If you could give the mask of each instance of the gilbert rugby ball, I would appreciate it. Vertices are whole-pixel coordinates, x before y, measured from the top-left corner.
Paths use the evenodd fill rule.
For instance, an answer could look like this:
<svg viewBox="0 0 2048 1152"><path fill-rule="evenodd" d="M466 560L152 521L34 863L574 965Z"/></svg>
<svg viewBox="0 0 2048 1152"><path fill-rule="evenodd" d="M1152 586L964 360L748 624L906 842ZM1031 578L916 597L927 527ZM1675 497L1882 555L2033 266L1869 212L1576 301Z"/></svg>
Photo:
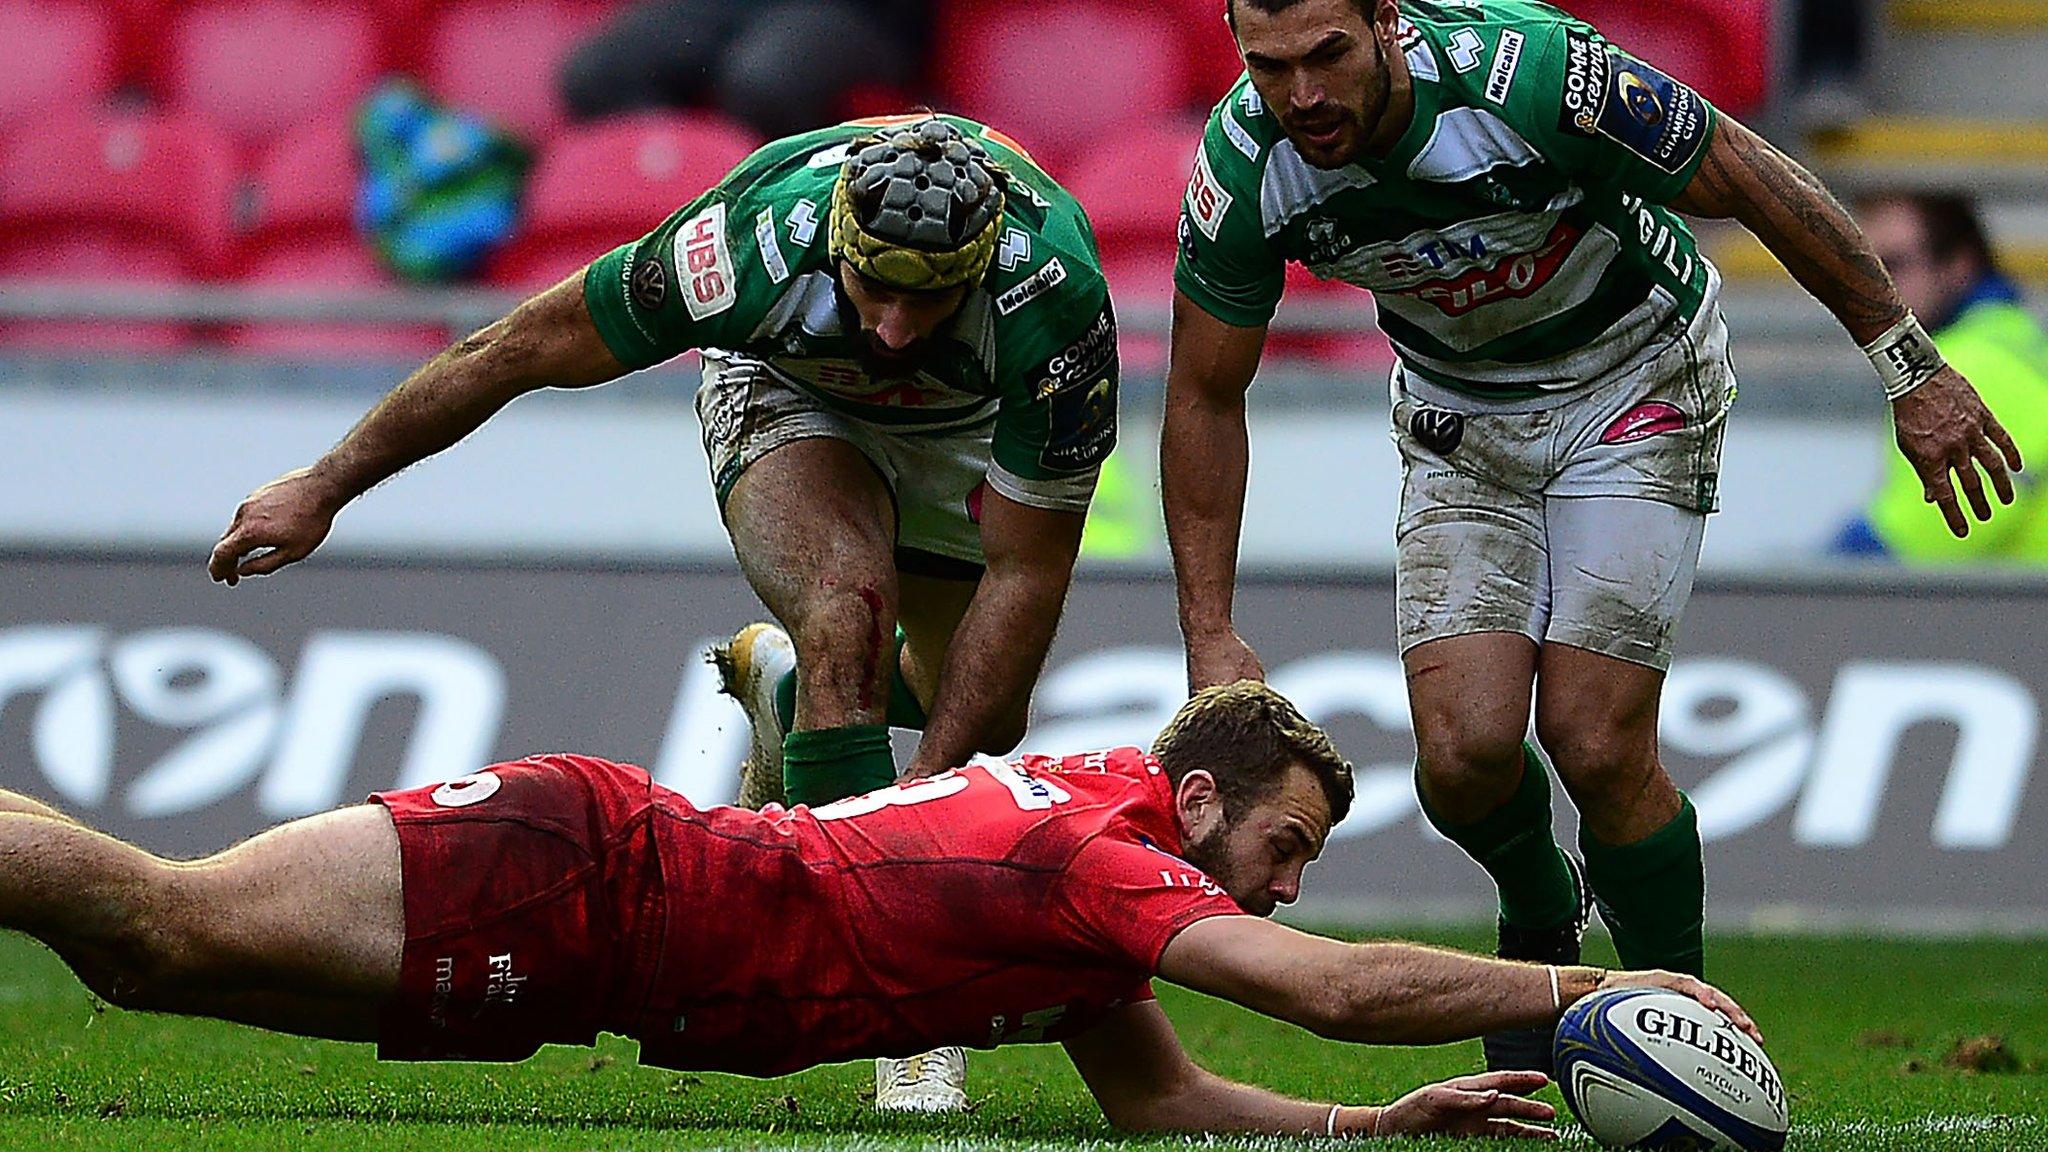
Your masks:
<svg viewBox="0 0 2048 1152"><path fill-rule="evenodd" d="M1606 1147L1672 1152L1778 1152L1785 1146L1788 1124L1786 1097L1777 1071L1759 1046L1720 1014L1689 997L1662 989L1628 988L1595 993L1572 1004L1558 1025L1554 1047L1556 1079L1570 1108L1594 1138Z"/></svg>

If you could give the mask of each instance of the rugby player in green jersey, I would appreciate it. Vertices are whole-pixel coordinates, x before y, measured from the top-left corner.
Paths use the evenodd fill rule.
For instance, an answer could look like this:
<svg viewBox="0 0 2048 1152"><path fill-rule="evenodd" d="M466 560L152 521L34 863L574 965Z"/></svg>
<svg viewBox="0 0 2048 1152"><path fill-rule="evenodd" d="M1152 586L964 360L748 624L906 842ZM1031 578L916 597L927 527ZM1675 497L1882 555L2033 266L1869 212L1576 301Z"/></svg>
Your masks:
<svg viewBox="0 0 2048 1152"><path fill-rule="evenodd" d="M1191 680L1197 688L1261 673L1230 615L1248 457L1245 400L1289 262L1372 291L1398 360L1391 384L1393 424L1405 471L1397 534L1398 629L1418 750L1418 786L1426 818L1491 873L1500 894L1502 956L1573 961L1595 901L1627 966L1702 971L1704 879L1696 814L1658 762L1657 702L1717 485L1724 419L1735 392L1715 268L1700 254L1680 214L1739 220L1842 322L1884 379L1900 446L1957 536L1968 532L1958 488L1980 521L1992 514L1979 467L2008 504L2020 454L1967 382L1944 365L1854 222L1808 172L1683 84L1609 44L1592 27L1528 0L1228 0L1248 76L1212 112L1183 207L1161 469ZM1547 771L1526 738L1533 705L1535 734L1580 813L1583 870L1554 842ZM1530 1033L1489 1038L1489 1066L1549 1069L1547 1036Z"/></svg>
<svg viewBox="0 0 2048 1152"><path fill-rule="evenodd" d="M345 504L400 470L455 443L520 394L546 387L584 387L700 349L704 375L697 402L714 485L739 564L769 610L789 631L755 624L713 654L755 726L740 800L820 804L890 785L896 777L888 726L924 730L908 773L923 775L1014 747L1063 604L1098 469L1115 445L1118 368L1116 330L1091 228L1077 203L1002 134L963 118L922 115L840 125L768 144L642 239L622 246L436 358L395 389L320 461L260 488L243 503L209 561L215 580L272 573L314 551ZM964 1056L950 1050L878 1066L878 1105L925 1110L963 1108Z"/></svg>

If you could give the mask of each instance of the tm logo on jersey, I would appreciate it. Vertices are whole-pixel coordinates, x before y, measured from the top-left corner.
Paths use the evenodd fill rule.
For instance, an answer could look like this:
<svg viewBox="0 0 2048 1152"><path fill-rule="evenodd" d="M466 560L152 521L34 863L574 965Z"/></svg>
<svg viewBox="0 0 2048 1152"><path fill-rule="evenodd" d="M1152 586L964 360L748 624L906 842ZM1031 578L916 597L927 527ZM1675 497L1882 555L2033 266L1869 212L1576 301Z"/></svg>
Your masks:
<svg viewBox="0 0 2048 1152"><path fill-rule="evenodd" d="M1489 268L1475 269L1454 279L1434 281L1406 290L1406 294L1435 306L1448 317L1458 318L1497 300L1529 297L1551 282L1577 246L1583 230L1571 224L1560 221L1536 251L1504 257Z"/></svg>
<svg viewBox="0 0 2048 1152"><path fill-rule="evenodd" d="M1583 137L1606 136L1664 172L1678 174L1698 156L1708 136L1709 107L1692 89L1651 66L1600 43L1585 33L1569 30L1559 129Z"/></svg>

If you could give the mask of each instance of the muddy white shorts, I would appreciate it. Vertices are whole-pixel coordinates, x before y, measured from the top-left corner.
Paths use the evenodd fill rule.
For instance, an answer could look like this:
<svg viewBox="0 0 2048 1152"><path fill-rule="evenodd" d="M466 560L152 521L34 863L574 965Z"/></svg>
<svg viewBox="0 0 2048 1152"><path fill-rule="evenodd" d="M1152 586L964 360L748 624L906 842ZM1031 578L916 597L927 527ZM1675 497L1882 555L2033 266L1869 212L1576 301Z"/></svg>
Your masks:
<svg viewBox="0 0 2048 1152"><path fill-rule="evenodd" d="M1404 485L1397 531L1397 615L1401 650L1448 636L1506 631L1668 669L1678 623L1691 591L1707 514L1716 509L1723 432L1736 387L1723 319L1713 311L1646 361L1583 390L1516 401L1488 401L1457 393L1396 369L1392 382L1393 434L1403 460Z"/></svg>
<svg viewBox="0 0 2048 1152"><path fill-rule="evenodd" d="M979 524L980 506L991 458L995 416L993 404L984 418L937 428L886 428L836 412L806 391L777 377L758 360L725 352L703 352L703 379L695 400L720 511L744 471L776 449L804 439L827 438L845 442L861 452L889 489L897 511L897 563L899 570L943 578L975 579L984 563Z"/></svg>

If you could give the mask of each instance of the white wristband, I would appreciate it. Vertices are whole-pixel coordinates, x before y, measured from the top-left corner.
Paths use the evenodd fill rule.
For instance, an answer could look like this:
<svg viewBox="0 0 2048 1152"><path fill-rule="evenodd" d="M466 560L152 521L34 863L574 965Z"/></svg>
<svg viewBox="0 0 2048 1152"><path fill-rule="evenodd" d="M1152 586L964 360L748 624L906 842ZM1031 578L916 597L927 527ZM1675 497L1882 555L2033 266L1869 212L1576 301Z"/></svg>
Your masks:
<svg viewBox="0 0 2048 1152"><path fill-rule="evenodd" d="M1548 976L1553 999L1553 1012L1561 1014L1562 1008L1560 978L1558 968L1554 965L1547 967Z"/></svg>
<svg viewBox="0 0 2048 1152"><path fill-rule="evenodd" d="M1335 1126L1337 1118L1342 1106L1341 1104L1333 1104L1326 1122L1326 1137L1335 1138Z"/></svg>
<svg viewBox="0 0 2048 1152"><path fill-rule="evenodd" d="M1909 311L1905 318L1863 349L1880 376L1887 400L1896 401L1925 384L1946 366L1931 337L1914 314Z"/></svg>

